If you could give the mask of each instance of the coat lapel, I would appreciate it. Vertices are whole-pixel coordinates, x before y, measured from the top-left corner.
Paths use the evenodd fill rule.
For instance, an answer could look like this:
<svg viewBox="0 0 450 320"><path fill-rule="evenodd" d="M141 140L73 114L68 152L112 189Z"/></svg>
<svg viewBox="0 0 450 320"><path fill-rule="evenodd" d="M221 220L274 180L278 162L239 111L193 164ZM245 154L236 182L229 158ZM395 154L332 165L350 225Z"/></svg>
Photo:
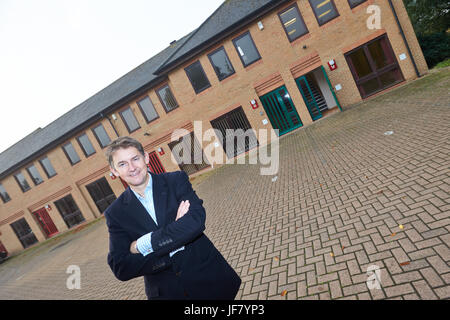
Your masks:
<svg viewBox="0 0 450 320"><path fill-rule="evenodd" d="M152 231L158 229L158 227L145 208L142 204L137 198L130 188L128 186L124 199L124 203L127 207L126 212L127 210L127 216L131 217L141 226L146 226L145 229Z"/></svg>
<svg viewBox="0 0 450 320"><path fill-rule="evenodd" d="M168 188L165 180L161 175L157 175L150 173L152 177L153 198L155 211L158 224L158 228L159 227L165 226L166 222L166 212L168 193Z"/></svg>

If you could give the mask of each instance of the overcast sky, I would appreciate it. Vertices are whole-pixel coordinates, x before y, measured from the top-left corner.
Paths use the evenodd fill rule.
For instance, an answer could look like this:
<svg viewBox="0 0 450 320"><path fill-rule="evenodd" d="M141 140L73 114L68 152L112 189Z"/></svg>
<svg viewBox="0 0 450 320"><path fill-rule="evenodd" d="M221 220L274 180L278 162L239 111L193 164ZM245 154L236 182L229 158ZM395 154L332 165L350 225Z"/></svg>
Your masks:
<svg viewBox="0 0 450 320"><path fill-rule="evenodd" d="M163 1L145 0L0 0L0 153L39 127L43 128L57 118L78 105L122 76L167 47L171 41L179 39L197 27L220 6L223 0L169 0Z"/></svg>

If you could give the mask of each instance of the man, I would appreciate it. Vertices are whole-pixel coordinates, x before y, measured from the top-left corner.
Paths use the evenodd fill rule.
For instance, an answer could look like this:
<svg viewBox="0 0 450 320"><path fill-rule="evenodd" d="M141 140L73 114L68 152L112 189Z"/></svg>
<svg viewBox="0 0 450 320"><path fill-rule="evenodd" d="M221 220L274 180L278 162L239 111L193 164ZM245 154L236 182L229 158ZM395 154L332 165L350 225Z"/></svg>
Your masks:
<svg viewBox="0 0 450 320"><path fill-rule="evenodd" d="M148 171L149 156L138 141L129 137L122 137L110 143L106 151L111 172L125 181L130 186L104 211L109 233L109 252L107 261L114 274L119 280L126 281L136 277L144 276L146 294L149 300L158 299L208 299L227 300L234 299L240 287L241 279L203 232L205 228L205 210L190 183L187 174L182 171L173 172L156 175Z"/></svg>

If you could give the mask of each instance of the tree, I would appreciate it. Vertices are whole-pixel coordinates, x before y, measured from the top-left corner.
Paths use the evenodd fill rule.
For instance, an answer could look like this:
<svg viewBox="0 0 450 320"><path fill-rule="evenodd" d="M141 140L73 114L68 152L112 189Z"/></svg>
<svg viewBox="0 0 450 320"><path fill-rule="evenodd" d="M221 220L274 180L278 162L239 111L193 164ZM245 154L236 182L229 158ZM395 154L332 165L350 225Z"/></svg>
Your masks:
<svg viewBox="0 0 450 320"><path fill-rule="evenodd" d="M418 35L423 35L442 32L446 32L450 27L450 1L446 0L404 0L404 3L414 27L415 31Z"/></svg>

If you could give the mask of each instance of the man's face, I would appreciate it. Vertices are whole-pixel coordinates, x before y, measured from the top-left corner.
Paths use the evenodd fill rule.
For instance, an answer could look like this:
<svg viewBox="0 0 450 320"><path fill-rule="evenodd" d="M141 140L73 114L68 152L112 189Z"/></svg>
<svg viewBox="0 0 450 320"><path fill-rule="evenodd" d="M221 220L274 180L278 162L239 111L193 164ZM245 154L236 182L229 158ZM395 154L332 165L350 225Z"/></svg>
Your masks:
<svg viewBox="0 0 450 320"><path fill-rule="evenodd" d="M130 147L125 149L119 149L115 151L112 157L114 166L114 168L110 167L112 173L117 176L123 179L128 185L137 187L142 185L146 182L147 174L147 166L149 162L149 157L147 152L144 157L135 147Z"/></svg>

